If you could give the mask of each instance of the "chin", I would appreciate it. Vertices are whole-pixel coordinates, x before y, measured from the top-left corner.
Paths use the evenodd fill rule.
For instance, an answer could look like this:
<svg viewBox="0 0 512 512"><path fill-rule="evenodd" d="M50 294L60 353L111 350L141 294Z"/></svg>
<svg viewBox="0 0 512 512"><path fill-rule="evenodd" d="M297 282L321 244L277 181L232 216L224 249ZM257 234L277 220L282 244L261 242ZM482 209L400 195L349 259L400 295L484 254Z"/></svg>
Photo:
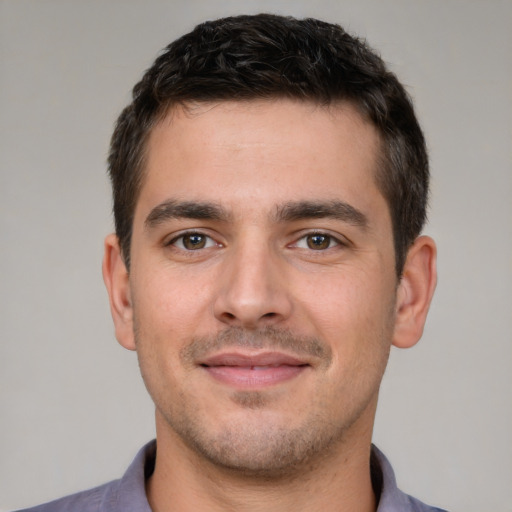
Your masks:
<svg viewBox="0 0 512 512"><path fill-rule="evenodd" d="M283 418L278 419L273 415L255 413L251 419L251 410L241 418L231 421L228 425L216 426L217 430L205 428L205 424L198 425L194 422L174 426L174 430L188 448L215 467L240 476L262 479L290 478L328 456L332 451L332 446L343 441L345 429L342 425L337 428L326 418L309 418L296 428L290 427L290 422ZM250 406L257 408L262 405L257 394L250 398ZM248 397L244 395L243 400L248 401Z"/></svg>

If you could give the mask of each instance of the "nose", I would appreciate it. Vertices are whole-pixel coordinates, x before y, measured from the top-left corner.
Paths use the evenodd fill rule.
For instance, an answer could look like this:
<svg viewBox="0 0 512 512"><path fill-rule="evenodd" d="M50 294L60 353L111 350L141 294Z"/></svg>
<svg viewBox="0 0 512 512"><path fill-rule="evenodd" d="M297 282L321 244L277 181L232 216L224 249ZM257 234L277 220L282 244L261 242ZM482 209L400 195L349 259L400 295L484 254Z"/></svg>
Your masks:
<svg viewBox="0 0 512 512"><path fill-rule="evenodd" d="M282 263L277 255L268 247L251 243L245 243L231 250L229 255L224 262L214 306L214 313L216 318L225 324L252 329L273 326L283 322L289 317L292 310L292 302L286 284Z"/></svg>

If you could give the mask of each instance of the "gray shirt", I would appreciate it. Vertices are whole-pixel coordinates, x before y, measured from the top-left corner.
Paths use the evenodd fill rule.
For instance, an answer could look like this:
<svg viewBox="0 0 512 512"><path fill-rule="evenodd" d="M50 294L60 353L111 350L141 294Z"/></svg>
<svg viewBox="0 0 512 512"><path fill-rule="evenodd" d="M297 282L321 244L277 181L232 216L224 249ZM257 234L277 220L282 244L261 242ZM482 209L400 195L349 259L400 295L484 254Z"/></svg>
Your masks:
<svg viewBox="0 0 512 512"><path fill-rule="evenodd" d="M145 480L153 471L156 453L156 442L152 441L141 449L121 479L113 481L98 487L69 496L19 512L151 512L145 492ZM380 497L377 512L446 512L440 509L426 505L414 498L400 491L397 487L393 471L390 464L386 458L376 447L372 445L371 463L372 481L376 494Z"/></svg>

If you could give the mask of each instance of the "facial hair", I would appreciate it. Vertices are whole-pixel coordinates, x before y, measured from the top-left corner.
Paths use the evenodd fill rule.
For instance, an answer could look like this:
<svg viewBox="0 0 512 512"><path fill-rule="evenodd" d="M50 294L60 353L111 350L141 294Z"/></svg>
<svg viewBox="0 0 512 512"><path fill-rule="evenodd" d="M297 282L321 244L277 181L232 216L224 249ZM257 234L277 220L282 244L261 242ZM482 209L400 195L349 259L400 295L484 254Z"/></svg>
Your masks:
<svg viewBox="0 0 512 512"><path fill-rule="evenodd" d="M334 421L331 413L332 397L326 397L320 386L312 403L299 403L290 405L298 408L293 418L301 418L292 425L283 421L275 404L275 394L266 390L233 390L230 398L244 414L237 414L219 428L213 428L202 413L195 396L187 390L186 383L173 400L161 395L155 397L143 370L143 377L157 407L158 412L177 439L195 454L208 461L216 467L248 477L266 480L293 477L330 454L333 444L342 442L347 429L357 418L361 411L352 412L345 422ZM274 351L283 350L293 356L311 361L315 372L322 374L328 370L334 360L331 347L317 338L297 335L286 329L270 327L259 330L250 330L237 327L230 327L215 335L195 338L182 348L179 354L180 364L185 368L197 371L197 361L205 358L217 351L241 348ZM359 405L362 411L373 397L369 396L367 402ZM142 336L136 328L136 338Z"/></svg>

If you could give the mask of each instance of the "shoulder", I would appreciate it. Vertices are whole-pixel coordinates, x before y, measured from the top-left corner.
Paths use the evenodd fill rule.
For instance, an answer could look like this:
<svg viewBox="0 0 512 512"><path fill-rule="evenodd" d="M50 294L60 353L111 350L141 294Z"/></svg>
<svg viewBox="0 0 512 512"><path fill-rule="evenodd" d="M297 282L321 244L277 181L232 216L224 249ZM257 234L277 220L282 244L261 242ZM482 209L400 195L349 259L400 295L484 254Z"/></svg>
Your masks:
<svg viewBox="0 0 512 512"><path fill-rule="evenodd" d="M61 498L38 506L17 511L18 512L151 512L145 493L145 479L153 471L156 453L156 442L152 441L141 449L121 479L112 481L97 487Z"/></svg>
<svg viewBox="0 0 512 512"><path fill-rule="evenodd" d="M101 508L103 503L114 493L119 481L117 480L88 490L80 492L43 504L33 507L17 511L18 512L98 512Z"/></svg>
<svg viewBox="0 0 512 512"><path fill-rule="evenodd" d="M413 497L403 492L398 488L394 473L390 463L381 451L372 444L371 460L372 482L379 498L379 503L377 512L446 512L445 510L428 505Z"/></svg>
<svg viewBox="0 0 512 512"><path fill-rule="evenodd" d="M447 512L446 510L435 507L428 505L409 495L402 493L404 501L407 504L405 510L412 512Z"/></svg>

